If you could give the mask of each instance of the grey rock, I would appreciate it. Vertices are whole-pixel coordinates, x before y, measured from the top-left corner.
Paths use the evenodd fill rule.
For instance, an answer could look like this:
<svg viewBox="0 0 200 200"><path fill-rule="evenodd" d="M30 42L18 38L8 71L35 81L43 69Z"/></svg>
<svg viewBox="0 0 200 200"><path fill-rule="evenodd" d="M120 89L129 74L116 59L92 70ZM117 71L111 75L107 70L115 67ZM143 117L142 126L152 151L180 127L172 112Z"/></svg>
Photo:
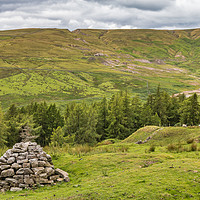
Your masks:
<svg viewBox="0 0 200 200"><path fill-rule="evenodd" d="M36 183L44 184L48 184L48 181L50 180L43 178L39 177L35 179Z"/></svg>
<svg viewBox="0 0 200 200"><path fill-rule="evenodd" d="M24 178L24 183L29 185L33 185L34 184L34 180L30 178L30 176L29 175L25 175Z"/></svg>
<svg viewBox="0 0 200 200"><path fill-rule="evenodd" d="M57 181L60 182L64 181L64 178L58 178Z"/></svg>
<svg viewBox="0 0 200 200"><path fill-rule="evenodd" d="M38 166L38 160L36 159L30 159L29 161L31 165L32 168L37 168Z"/></svg>
<svg viewBox="0 0 200 200"><path fill-rule="evenodd" d="M7 161L8 164L11 164L15 162L15 157L10 157Z"/></svg>
<svg viewBox="0 0 200 200"><path fill-rule="evenodd" d="M38 161L38 167L45 167L46 166L46 162L44 161Z"/></svg>
<svg viewBox="0 0 200 200"><path fill-rule="evenodd" d="M21 166L21 165L17 164L19 163L14 163L11 165L11 169L12 168L16 170L22 167Z"/></svg>
<svg viewBox="0 0 200 200"><path fill-rule="evenodd" d="M53 180L49 180L48 183L49 184L54 184L54 181Z"/></svg>
<svg viewBox="0 0 200 200"><path fill-rule="evenodd" d="M51 156L48 154L46 154L47 160L50 161L52 160Z"/></svg>
<svg viewBox="0 0 200 200"><path fill-rule="evenodd" d="M7 163L7 161L3 156L0 158L0 162L5 163Z"/></svg>
<svg viewBox="0 0 200 200"><path fill-rule="evenodd" d="M8 165L1 165L1 171L6 170L4 169L8 169L12 166Z"/></svg>
<svg viewBox="0 0 200 200"><path fill-rule="evenodd" d="M55 172L55 170L50 167L46 167L45 170L45 171L47 174L49 176L53 175Z"/></svg>
<svg viewBox="0 0 200 200"><path fill-rule="evenodd" d="M48 177L47 173L41 173L40 176L42 178L47 179Z"/></svg>
<svg viewBox="0 0 200 200"><path fill-rule="evenodd" d="M14 170L12 169L8 169L1 172L1 177L9 177L14 176Z"/></svg>
<svg viewBox="0 0 200 200"><path fill-rule="evenodd" d="M47 158L45 157L39 157L39 160L43 161L47 161Z"/></svg>
<svg viewBox="0 0 200 200"><path fill-rule="evenodd" d="M30 159L28 160L33 159L38 157L34 154L30 155L27 156L27 158Z"/></svg>
<svg viewBox="0 0 200 200"><path fill-rule="evenodd" d="M135 143L137 144L143 144L142 140L140 140Z"/></svg>
<svg viewBox="0 0 200 200"><path fill-rule="evenodd" d="M10 184L10 185L15 186L18 184L18 181L13 178L6 178L5 181Z"/></svg>
<svg viewBox="0 0 200 200"><path fill-rule="evenodd" d="M26 158L26 156L19 156L18 155L17 160L25 160Z"/></svg>
<svg viewBox="0 0 200 200"><path fill-rule="evenodd" d="M26 152L21 150L21 149L13 149L13 153L17 153Z"/></svg>
<svg viewBox="0 0 200 200"><path fill-rule="evenodd" d="M29 146L37 146L37 143L35 142L29 142Z"/></svg>
<svg viewBox="0 0 200 200"><path fill-rule="evenodd" d="M28 151L33 151L37 148L35 146L28 146Z"/></svg>
<svg viewBox="0 0 200 200"><path fill-rule="evenodd" d="M26 160L17 160L18 165L19 164L28 163L28 159L24 159Z"/></svg>
<svg viewBox="0 0 200 200"><path fill-rule="evenodd" d="M13 152L12 157L16 157L14 158L18 157L19 154L18 153L14 153Z"/></svg>
<svg viewBox="0 0 200 200"><path fill-rule="evenodd" d="M43 157L47 158L47 154L45 152L41 152L39 156L42 157Z"/></svg>
<svg viewBox="0 0 200 200"><path fill-rule="evenodd" d="M22 175L14 175L13 178L17 180L23 179L25 177Z"/></svg>
<svg viewBox="0 0 200 200"><path fill-rule="evenodd" d="M26 152L22 153L19 153L19 156L22 156L26 158L28 155L28 153Z"/></svg>
<svg viewBox="0 0 200 200"><path fill-rule="evenodd" d="M35 175L38 175L44 172L45 172L45 168L43 167L38 167L36 168L32 168L33 171Z"/></svg>
<svg viewBox="0 0 200 200"><path fill-rule="evenodd" d="M64 180L64 181L69 182L70 180L68 176L68 173L62 170L57 168L56 171L55 169L56 174L60 175Z"/></svg>
<svg viewBox="0 0 200 200"><path fill-rule="evenodd" d="M52 175L54 176L50 176L50 180L56 181L60 176L58 175Z"/></svg>
<svg viewBox="0 0 200 200"><path fill-rule="evenodd" d="M23 165L23 168L30 168L30 163L23 163L22 167Z"/></svg>
<svg viewBox="0 0 200 200"><path fill-rule="evenodd" d="M48 167L54 168L54 166L49 162L47 160L45 166Z"/></svg>
<svg viewBox="0 0 200 200"><path fill-rule="evenodd" d="M10 190L11 191L13 192L20 191L23 189L19 187L11 187Z"/></svg>
<svg viewBox="0 0 200 200"><path fill-rule="evenodd" d="M28 184L20 183L19 186L21 188L28 188L30 186Z"/></svg>
<svg viewBox="0 0 200 200"><path fill-rule="evenodd" d="M21 168L15 172L17 173L15 174L20 175L28 175L33 173L33 171L29 168Z"/></svg>
<svg viewBox="0 0 200 200"><path fill-rule="evenodd" d="M9 184L4 180L0 180L0 185L1 187Z"/></svg>
<svg viewBox="0 0 200 200"><path fill-rule="evenodd" d="M11 149L10 149L5 152L7 153L4 153L3 157L7 159L11 157L12 151Z"/></svg>

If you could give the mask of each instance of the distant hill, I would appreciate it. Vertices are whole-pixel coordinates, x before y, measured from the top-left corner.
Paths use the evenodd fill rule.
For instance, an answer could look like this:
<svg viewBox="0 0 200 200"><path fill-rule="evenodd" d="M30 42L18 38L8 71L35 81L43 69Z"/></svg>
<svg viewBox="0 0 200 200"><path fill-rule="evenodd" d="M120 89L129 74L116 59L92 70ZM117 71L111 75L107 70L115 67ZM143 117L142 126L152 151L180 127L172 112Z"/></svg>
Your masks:
<svg viewBox="0 0 200 200"><path fill-rule="evenodd" d="M0 100L4 108L8 107L12 103L23 104L32 101L39 101L43 100L55 102L61 105L65 104L68 100L81 99L91 100L100 98L105 95L109 97L113 93L125 88L133 95L137 94L144 99L148 93L154 91L158 84L168 92L172 94L178 93L184 91L198 90L200 82L199 78L200 74L199 64L200 60L200 29L188 30L101 30L79 29L72 32L62 29L23 29L21 30L0 31Z"/></svg>

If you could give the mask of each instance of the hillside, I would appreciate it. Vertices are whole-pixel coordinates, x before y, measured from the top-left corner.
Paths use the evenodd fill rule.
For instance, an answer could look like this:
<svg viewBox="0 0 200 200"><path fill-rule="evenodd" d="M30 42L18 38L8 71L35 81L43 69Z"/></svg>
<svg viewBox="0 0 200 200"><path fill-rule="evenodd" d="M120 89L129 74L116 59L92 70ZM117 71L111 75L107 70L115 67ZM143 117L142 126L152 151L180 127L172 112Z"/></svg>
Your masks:
<svg viewBox="0 0 200 200"><path fill-rule="evenodd" d="M124 140L123 139L123 143L135 143L141 140L143 142L148 138L150 139L145 142L149 145L166 146L170 144L182 144L184 145L188 143L188 141L196 141L198 142L200 138L200 127L195 126L193 127L186 127L188 128L182 127L165 127L151 126L147 126L142 128L141 128Z"/></svg>
<svg viewBox="0 0 200 200"><path fill-rule="evenodd" d="M0 194L0 199L36 200L41 200L45 199L52 200L66 200L71 199L76 200L80 199L84 200L119 199L135 199L139 200L146 199L164 199L168 200L177 199L199 199L200 195L199 191L200 187L200 182L199 175L200 171L199 166L199 153L200 147L199 143L189 143L184 140L190 138L195 138L200 136L200 128L190 127L185 128L179 127L167 127L162 129L154 126L155 127L144 127L132 135L136 140L140 137L145 138L157 130L157 134L149 142L140 145L134 143L134 140L130 140L131 136L123 143L119 142L114 144L105 145L94 147L90 147L86 145L79 145L72 147L67 145L62 148L55 148L47 147L43 149L52 155L55 168L59 167L69 173L70 182L63 182L56 185L40 187L32 190L25 190L18 192L8 192ZM170 142L169 138L173 139L173 144L178 143L179 147L178 152L168 148ZM155 150L150 152L154 140ZM1 154L6 150L1 149ZM196 145L196 149L190 147ZM178 141L181 137L182 141Z"/></svg>
<svg viewBox="0 0 200 200"><path fill-rule="evenodd" d="M24 29L20 30L0 31L0 100L4 108L14 102L18 104L26 103L33 100L38 101L44 100L54 102L56 102L61 105L70 100L85 98L89 100L95 98L100 98L103 96L110 96L112 93L126 88L132 95L137 94L143 98L147 95L149 91L154 91L158 84L171 94L178 93L184 91L198 90L200 81L199 79L200 73L198 67L200 59L200 29L192 30L181 30L177 31L161 30L78 30L71 32L63 29Z"/></svg>

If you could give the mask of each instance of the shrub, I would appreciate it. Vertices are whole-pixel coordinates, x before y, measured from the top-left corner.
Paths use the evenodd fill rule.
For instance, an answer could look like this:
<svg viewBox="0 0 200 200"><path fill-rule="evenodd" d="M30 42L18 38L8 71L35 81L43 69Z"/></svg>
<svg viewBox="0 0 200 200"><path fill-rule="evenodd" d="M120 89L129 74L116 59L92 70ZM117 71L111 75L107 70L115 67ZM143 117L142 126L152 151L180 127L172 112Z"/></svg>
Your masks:
<svg viewBox="0 0 200 200"><path fill-rule="evenodd" d="M172 144L169 144L167 147L168 152L169 151L173 151L177 150L177 149L176 145Z"/></svg>
<svg viewBox="0 0 200 200"><path fill-rule="evenodd" d="M190 138L187 140L187 144L192 144L194 142L194 138Z"/></svg>
<svg viewBox="0 0 200 200"><path fill-rule="evenodd" d="M150 146L150 147L148 151L149 152L154 152L156 147L154 145Z"/></svg>
<svg viewBox="0 0 200 200"><path fill-rule="evenodd" d="M191 145L191 151L197 151L197 143L194 143L194 141Z"/></svg>

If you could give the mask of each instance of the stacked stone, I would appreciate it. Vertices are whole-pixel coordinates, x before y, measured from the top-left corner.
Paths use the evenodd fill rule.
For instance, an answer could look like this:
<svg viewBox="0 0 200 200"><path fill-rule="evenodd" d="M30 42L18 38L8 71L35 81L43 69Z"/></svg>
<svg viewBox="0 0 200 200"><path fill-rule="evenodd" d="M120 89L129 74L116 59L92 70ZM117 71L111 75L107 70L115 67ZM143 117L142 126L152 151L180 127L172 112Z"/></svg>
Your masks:
<svg viewBox="0 0 200 200"><path fill-rule="evenodd" d="M7 150L5 154L0 158L0 189L3 191L8 190L13 191L17 191L21 190L25 188L30 188L34 186L49 184L54 184L59 181L69 181L68 173L62 170L58 169L54 169L52 161L51 156L47 154L43 151L42 147L35 142L22 142L14 145L12 149Z"/></svg>

